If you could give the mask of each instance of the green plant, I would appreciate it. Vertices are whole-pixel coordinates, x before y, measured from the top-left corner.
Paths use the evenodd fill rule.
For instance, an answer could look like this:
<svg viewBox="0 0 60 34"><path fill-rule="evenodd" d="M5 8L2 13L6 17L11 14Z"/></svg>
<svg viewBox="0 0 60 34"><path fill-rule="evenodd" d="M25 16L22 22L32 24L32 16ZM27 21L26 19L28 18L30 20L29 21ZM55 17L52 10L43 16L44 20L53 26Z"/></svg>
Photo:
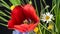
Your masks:
<svg viewBox="0 0 60 34"><path fill-rule="evenodd" d="M38 32L41 34L60 34L60 24L59 26L60 22L60 0L52 0L52 9L49 11L48 9L50 6L46 4L45 0L40 0L41 7L41 11L38 11L38 9L37 5L36 0L34 0L35 7L37 12L38 17L39 16L38 12L40 12L40 20L42 16L41 14L43 14L47 12L54 14L53 16L53 20L55 21L50 21L49 24L44 22L39 23L38 26L38 30L39 28ZM10 15L5 14L7 13L10 14L10 12L6 10L5 11L6 13L4 13L4 12L0 10L0 19L5 22L7 23L9 21L1 16L7 16L5 17L11 18ZM24 1L22 0L9 0L12 4L13 5L19 5L24 4ZM0 7L3 6L10 10L11 5L10 7L4 0L0 0L1 2L0 3ZM48 29L47 24L50 25L51 25L52 29L50 30ZM0 23L0 25L7 26L6 24ZM26 0L27 4L29 1L29 0ZM45 8L44 5L42 3L42 1L45 5ZM30 0L31 1L33 0ZM46 10L46 11L45 12L45 10ZM42 23L44 24L41 24ZM50 27L50 26L49 25L49 27Z"/></svg>

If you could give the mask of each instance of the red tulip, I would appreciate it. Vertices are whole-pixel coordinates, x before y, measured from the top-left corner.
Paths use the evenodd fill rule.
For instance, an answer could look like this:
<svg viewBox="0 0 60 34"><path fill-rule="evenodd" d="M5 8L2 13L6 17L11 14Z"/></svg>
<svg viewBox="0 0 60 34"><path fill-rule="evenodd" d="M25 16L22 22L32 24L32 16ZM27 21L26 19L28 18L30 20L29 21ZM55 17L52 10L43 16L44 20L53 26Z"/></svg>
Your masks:
<svg viewBox="0 0 60 34"><path fill-rule="evenodd" d="M34 24L30 24L28 28L28 31L33 30L37 25L39 21L39 18L36 14L36 12L34 8L31 4L28 4L24 6L24 13L26 18L30 18L33 22L34 20Z"/></svg>
<svg viewBox="0 0 60 34"><path fill-rule="evenodd" d="M22 10L23 10L21 6L17 6L12 10L11 14L11 18L8 23L8 28L14 28L14 25L18 25L23 24L23 21L25 18L22 12Z"/></svg>
<svg viewBox="0 0 60 34"><path fill-rule="evenodd" d="M28 27L28 25L26 24L22 24L20 25L15 25L14 28L15 29L21 32L26 32Z"/></svg>
<svg viewBox="0 0 60 34"><path fill-rule="evenodd" d="M24 32L33 30L37 25L39 21L39 17L36 15L36 11L35 10L31 4L28 4L21 7L22 6L16 6L12 11L11 18L8 23L8 28L13 28L19 30L20 32ZM26 19L30 19L35 22L33 23L35 24L28 24L30 25L26 24L23 24L23 21ZM17 25L19 26L16 26Z"/></svg>

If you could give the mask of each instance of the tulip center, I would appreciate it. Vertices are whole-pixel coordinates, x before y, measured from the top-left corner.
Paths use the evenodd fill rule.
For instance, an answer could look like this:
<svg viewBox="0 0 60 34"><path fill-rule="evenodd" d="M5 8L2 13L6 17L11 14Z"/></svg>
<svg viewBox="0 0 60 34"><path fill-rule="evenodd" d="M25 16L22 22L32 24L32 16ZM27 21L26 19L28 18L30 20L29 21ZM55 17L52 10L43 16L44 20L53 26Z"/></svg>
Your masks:
<svg viewBox="0 0 60 34"><path fill-rule="evenodd" d="M47 16L45 17L47 21L50 17L48 16Z"/></svg>
<svg viewBox="0 0 60 34"><path fill-rule="evenodd" d="M24 20L23 23L26 24L29 22L26 20Z"/></svg>

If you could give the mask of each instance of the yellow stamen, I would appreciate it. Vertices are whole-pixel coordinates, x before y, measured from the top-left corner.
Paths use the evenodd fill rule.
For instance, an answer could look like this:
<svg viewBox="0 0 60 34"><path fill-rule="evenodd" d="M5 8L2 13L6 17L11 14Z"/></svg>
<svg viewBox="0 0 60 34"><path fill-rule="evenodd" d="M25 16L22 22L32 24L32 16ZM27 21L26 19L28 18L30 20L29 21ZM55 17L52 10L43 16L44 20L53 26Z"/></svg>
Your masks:
<svg viewBox="0 0 60 34"><path fill-rule="evenodd" d="M24 24L28 24L28 23L27 19L23 21Z"/></svg>
<svg viewBox="0 0 60 34"><path fill-rule="evenodd" d="M15 7L13 4L10 9L13 10Z"/></svg>
<svg viewBox="0 0 60 34"><path fill-rule="evenodd" d="M51 17L48 16L46 16L46 20L47 20Z"/></svg>

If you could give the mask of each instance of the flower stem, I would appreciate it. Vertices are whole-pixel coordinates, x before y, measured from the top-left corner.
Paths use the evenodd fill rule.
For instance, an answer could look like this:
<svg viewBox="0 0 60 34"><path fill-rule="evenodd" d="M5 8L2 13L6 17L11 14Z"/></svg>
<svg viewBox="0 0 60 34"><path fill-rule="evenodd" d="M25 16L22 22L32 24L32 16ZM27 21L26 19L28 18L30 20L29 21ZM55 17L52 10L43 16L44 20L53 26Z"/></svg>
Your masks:
<svg viewBox="0 0 60 34"><path fill-rule="evenodd" d="M43 0L43 1L45 5L46 7L47 5L46 3L45 0ZM45 10L48 12L48 9Z"/></svg>
<svg viewBox="0 0 60 34"><path fill-rule="evenodd" d="M40 34L42 34L41 28L39 23L38 26Z"/></svg>
<svg viewBox="0 0 60 34"><path fill-rule="evenodd" d="M35 5L37 14L39 16L38 10L36 2L36 0L34 0Z"/></svg>

